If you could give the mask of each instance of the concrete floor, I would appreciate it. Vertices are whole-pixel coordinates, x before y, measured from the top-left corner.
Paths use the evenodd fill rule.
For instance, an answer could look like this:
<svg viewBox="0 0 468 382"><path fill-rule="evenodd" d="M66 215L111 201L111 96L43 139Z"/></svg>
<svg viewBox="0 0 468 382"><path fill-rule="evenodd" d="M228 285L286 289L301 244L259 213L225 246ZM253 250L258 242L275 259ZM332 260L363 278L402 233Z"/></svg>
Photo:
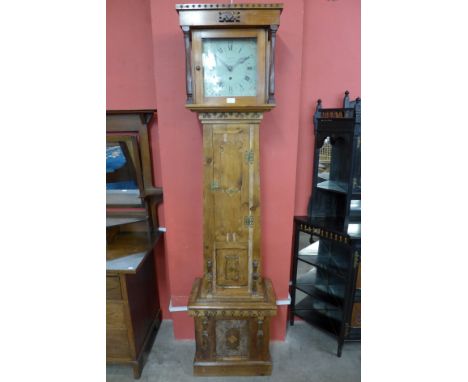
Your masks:
<svg viewBox="0 0 468 382"><path fill-rule="evenodd" d="M273 371L271 376L267 377L192 377L192 365L195 348L195 341L174 341L172 321L163 321L151 352L142 373L140 381L145 382L183 382L187 381L206 382L264 382L360 382L360 360L361 356L360 343L345 343L341 359L336 356L336 341L330 336L303 322L299 322L288 328L287 336L285 342L273 341L270 346L273 363ZM131 366L107 365L107 381L114 382L134 381Z"/></svg>

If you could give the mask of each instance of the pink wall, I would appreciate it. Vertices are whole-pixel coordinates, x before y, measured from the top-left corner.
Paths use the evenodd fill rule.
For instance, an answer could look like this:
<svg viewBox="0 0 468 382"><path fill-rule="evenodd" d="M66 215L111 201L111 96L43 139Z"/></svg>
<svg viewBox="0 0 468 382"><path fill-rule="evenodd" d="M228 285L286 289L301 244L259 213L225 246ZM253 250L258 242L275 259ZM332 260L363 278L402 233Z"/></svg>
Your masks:
<svg viewBox="0 0 468 382"><path fill-rule="evenodd" d="M349 91L353 99L361 95L360 80L360 58L361 54L360 43L360 0L339 0L335 1L321 0L305 0L304 35L301 110L298 147L297 152L298 157L295 210L296 215L307 215L307 207L312 181L313 144L314 140L312 119L317 99L321 98L323 107L341 107L345 89Z"/></svg>
<svg viewBox="0 0 468 382"><path fill-rule="evenodd" d="M156 109L155 88L153 73L153 49L151 39L150 0L107 0L106 34L107 38L106 50L107 62L106 89L107 110L132 109Z"/></svg>
<svg viewBox="0 0 468 382"><path fill-rule="evenodd" d="M360 94L360 0L283 0L284 6L278 37L276 69L277 77L277 107L265 115L260 131L261 156L262 248L264 275L272 279L278 299L287 299L288 291L293 215L305 213L310 190L313 140L311 117L316 98L323 98L325 106L338 106L344 90L349 89L353 97ZM152 130L152 141L159 153L155 160L164 190L164 202L161 212L161 225L168 227L164 242L156 252L161 300L167 303L171 298L173 306L186 306L193 279L202 275L202 133L196 114L185 109L185 68L183 39L174 5L181 2L176 0L118 1L108 1L108 42L118 46L122 23L127 23L126 31L136 22L136 15L151 22L150 32L141 26L119 42L123 47L111 49L114 55L108 57L108 108L142 108L157 99L158 123ZM193 338L193 322L185 312L168 313L166 304L164 308L165 318L173 318L176 338ZM285 337L287 308L283 306L272 323L272 338L280 340ZM153 67L152 71L141 70L142 64L141 57L128 56L128 52L133 52L137 37L139 46L152 46L153 57L148 58L147 64ZM109 67L112 60L122 60L128 63L127 68L113 64ZM126 83L127 88L134 87L133 91L123 90L118 83ZM147 84L153 80L153 95ZM119 22L109 19L118 14ZM146 25L146 21L137 21Z"/></svg>
<svg viewBox="0 0 468 382"><path fill-rule="evenodd" d="M165 226L167 230L165 237L167 266L170 282L170 296L173 306L186 306L191 285L195 277L201 274L202 268L202 148L202 139L196 115L185 109L185 62L183 41L173 1L151 1L152 36L154 49L154 76L156 83L160 148L164 197ZM193 322L185 312L171 314L173 320L176 338L193 338Z"/></svg>

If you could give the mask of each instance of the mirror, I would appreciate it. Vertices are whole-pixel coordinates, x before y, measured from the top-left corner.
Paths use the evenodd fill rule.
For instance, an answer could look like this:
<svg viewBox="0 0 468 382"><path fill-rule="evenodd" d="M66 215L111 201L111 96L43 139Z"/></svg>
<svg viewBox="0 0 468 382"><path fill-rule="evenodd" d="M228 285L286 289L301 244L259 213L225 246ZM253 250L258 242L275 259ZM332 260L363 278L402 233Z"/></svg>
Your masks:
<svg viewBox="0 0 468 382"><path fill-rule="evenodd" d="M341 137L334 138L327 136L323 141L323 143L319 150L318 178L317 187L319 188L341 193L348 193L347 173L349 165L349 154L345 140Z"/></svg>
<svg viewBox="0 0 468 382"><path fill-rule="evenodd" d="M331 152L332 146L331 148L330 137L326 137L321 148L320 147L319 158L318 173L318 177L323 181L329 180L330 174Z"/></svg>
<svg viewBox="0 0 468 382"><path fill-rule="evenodd" d="M355 140L356 147L355 154L354 162L353 185L352 192L355 193L361 193L361 137L357 137Z"/></svg>
<svg viewBox="0 0 468 382"><path fill-rule="evenodd" d="M143 207L143 202L140 197L142 188L142 179L137 137L129 135L107 135L106 144L106 202L108 206L125 207Z"/></svg>

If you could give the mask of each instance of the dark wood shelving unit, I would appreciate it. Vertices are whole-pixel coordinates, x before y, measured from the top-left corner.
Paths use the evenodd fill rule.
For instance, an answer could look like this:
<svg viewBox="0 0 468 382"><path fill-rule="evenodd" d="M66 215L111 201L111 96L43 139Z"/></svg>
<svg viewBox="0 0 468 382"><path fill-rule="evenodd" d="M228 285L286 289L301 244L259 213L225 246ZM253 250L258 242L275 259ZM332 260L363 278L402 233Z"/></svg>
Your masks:
<svg viewBox="0 0 468 382"><path fill-rule="evenodd" d="M313 186L308 209L308 216L294 216L294 245L292 258L290 295L292 299L289 314L289 321L292 326L296 316L334 336L338 340L337 355L341 357L344 341L360 341L360 311L361 295L360 291L361 231L361 209L360 148L361 141L360 128L360 99L351 102L346 91L343 108L323 109L319 99L314 117L315 137Z"/></svg>

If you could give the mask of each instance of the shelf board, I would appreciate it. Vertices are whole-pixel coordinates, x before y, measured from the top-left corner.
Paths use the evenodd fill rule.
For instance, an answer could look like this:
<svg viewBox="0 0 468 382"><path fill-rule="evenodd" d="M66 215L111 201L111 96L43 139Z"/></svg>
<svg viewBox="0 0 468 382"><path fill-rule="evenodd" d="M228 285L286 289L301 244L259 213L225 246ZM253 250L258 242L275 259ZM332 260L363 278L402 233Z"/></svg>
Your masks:
<svg viewBox="0 0 468 382"><path fill-rule="evenodd" d="M348 194L348 183L339 181L334 181L327 180L317 183L316 188L322 190L327 191L344 195ZM351 189L351 196L352 200L360 200L361 198L361 192L353 192Z"/></svg>
<svg viewBox="0 0 468 382"><path fill-rule="evenodd" d="M294 314L308 322L335 335L339 335L341 327L343 316L341 311L334 308L329 308L325 305L321 307L319 306L314 307L314 299L310 297L307 297L294 306Z"/></svg>
<svg viewBox="0 0 468 382"><path fill-rule="evenodd" d="M149 219L145 216L107 216L106 219L106 228L117 226L121 226L123 225L130 224L138 222L143 222L148 220Z"/></svg>
<svg viewBox="0 0 468 382"><path fill-rule="evenodd" d="M360 239L361 237L361 223L349 223L347 232L350 238L356 239Z"/></svg>
<svg viewBox="0 0 468 382"><path fill-rule="evenodd" d="M316 279L315 272L308 272L298 277L297 276L295 287L304 293L334 306L343 306L344 302L344 294L345 286L335 285L331 285L317 284Z"/></svg>
<svg viewBox="0 0 468 382"><path fill-rule="evenodd" d="M327 331L336 336L340 335L339 334L341 325L340 322L329 318L323 315L319 312L314 310L299 310L295 309L293 313L307 322L316 326L323 330Z"/></svg>
<svg viewBox="0 0 468 382"><path fill-rule="evenodd" d="M345 278L347 271L347 266L346 261L335 256L303 255L299 255L298 260L321 269L329 271L335 275L341 278Z"/></svg>
<svg viewBox="0 0 468 382"><path fill-rule="evenodd" d="M114 272L129 273L136 273L139 267L145 258L148 252L140 252L129 255L109 260L106 260L106 271Z"/></svg>
<svg viewBox="0 0 468 382"><path fill-rule="evenodd" d="M328 180L318 183L317 184L317 188L319 189L345 194L349 193L348 192L348 183L344 182Z"/></svg>
<svg viewBox="0 0 468 382"><path fill-rule="evenodd" d="M118 258L140 253L142 252L146 253L151 252L160 235L159 232L150 233L144 232L119 232L111 242L107 243L106 254L106 260L113 260Z"/></svg>
<svg viewBox="0 0 468 382"><path fill-rule="evenodd" d="M128 189L116 190L110 189L112 190L106 190L106 205L125 206L141 206L143 205L142 201L140 197L140 191L137 189Z"/></svg>

